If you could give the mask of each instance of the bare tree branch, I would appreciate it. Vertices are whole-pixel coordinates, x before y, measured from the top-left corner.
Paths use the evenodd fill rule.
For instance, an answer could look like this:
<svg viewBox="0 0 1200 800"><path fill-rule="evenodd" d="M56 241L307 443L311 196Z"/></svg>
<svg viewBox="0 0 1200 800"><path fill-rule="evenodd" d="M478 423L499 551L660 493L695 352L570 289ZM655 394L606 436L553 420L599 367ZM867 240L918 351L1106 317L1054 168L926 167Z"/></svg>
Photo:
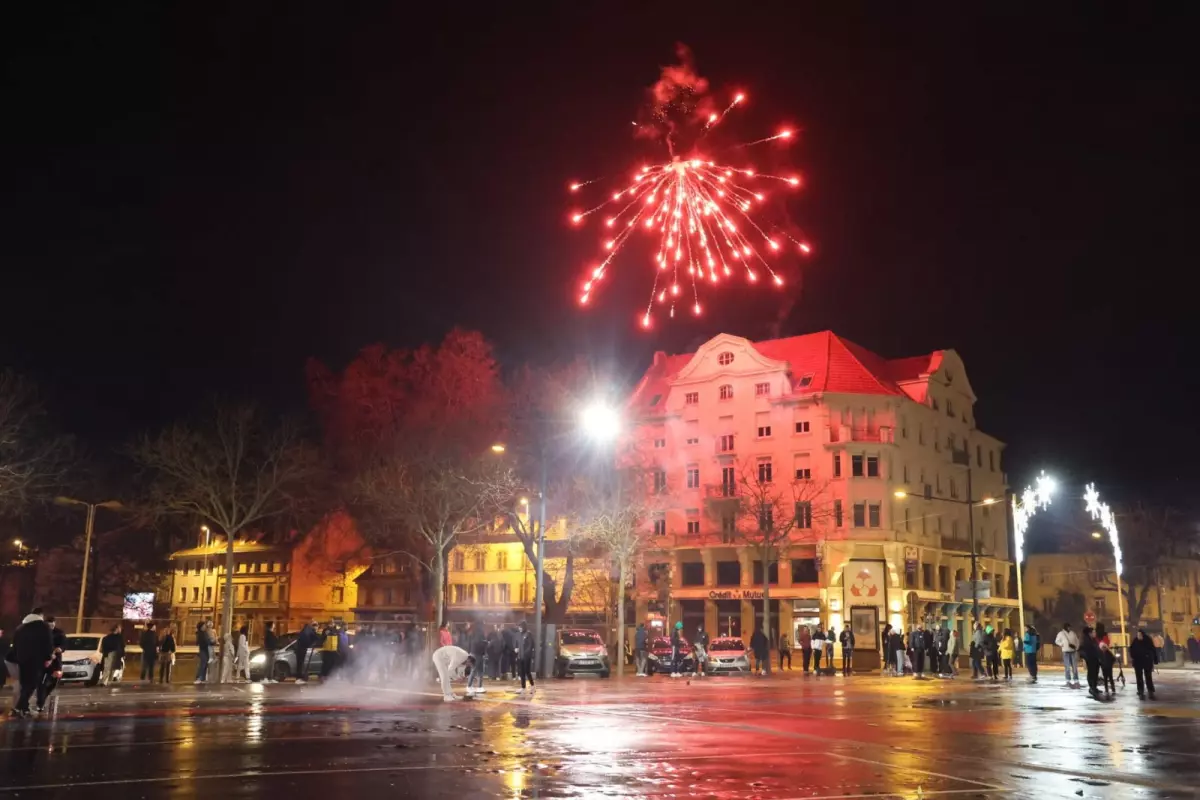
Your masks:
<svg viewBox="0 0 1200 800"><path fill-rule="evenodd" d="M70 450L70 441L46 430L44 412L33 384L10 371L4 369L0 374L0 516L20 513L33 503L53 495L64 479Z"/></svg>

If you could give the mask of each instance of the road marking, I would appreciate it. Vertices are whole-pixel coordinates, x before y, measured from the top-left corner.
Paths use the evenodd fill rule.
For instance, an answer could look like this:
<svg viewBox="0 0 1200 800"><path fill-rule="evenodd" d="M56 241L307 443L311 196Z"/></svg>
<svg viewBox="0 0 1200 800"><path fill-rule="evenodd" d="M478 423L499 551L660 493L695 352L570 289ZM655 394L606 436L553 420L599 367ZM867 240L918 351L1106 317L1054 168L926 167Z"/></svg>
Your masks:
<svg viewBox="0 0 1200 800"><path fill-rule="evenodd" d="M283 769L276 771L246 770L237 772L205 774L200 773L155 777L119 778L92 781L14 786L0 786L0 793L71 788L145 784L157 784L203 780L222 780L256 778L268 778L349 773L413 772L429 771L460 770L464 766L460 764L445 764L441 765L398 765L383 767L335 767L304 769ZM780 756L817 755L793 749L785 751L709 754L689 756L673 756L661 753L623 758L624 763L633 762L659 761L666 757L678 762L686 761L691 762L719 759L738 758L763 758ZM556 768L568 770L582 762L576 761L565 762ZM606 756L601 763L611 763L611 753L597 753ZM537 770L526 770L535 774ZM861 795L865 797L881 795ZM819 800L814 797L806 800Z"/></svg>

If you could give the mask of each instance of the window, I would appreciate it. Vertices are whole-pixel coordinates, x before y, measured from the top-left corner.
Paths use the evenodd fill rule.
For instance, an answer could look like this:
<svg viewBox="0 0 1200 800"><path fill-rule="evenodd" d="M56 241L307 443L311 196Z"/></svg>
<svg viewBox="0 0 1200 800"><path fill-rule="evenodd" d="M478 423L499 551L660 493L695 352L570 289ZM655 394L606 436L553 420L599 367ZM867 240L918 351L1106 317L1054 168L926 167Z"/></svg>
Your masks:
<svg viewBox="0 0 1200 800"><path fill-rule="evenodd" d="M909 469L907 464L904 464L902 468L902 480L906 485L909 481Z"/></svg>
<svg viewBox="0 0 1200 800"><path fill-rule="evenodd" d="M864 503L855 503L853 506L853 527L859 528L866 526L866 507Z"/></svg>
<svg viewBox="0 0 1200 800"><path fill-rule="evenodd" d="M983 467L982 454L982 450L981 445L977 445L976 450L976 457L977 467Z"/></svg>
<svg viewBox="0 0 1200 800"><path fill-rule="evenodd" d="M1096 596L1094 599L1094 610L1099 613L1106 613L1106 598L1102 596Z"/></svg>
<svg viewBox="0 0 1200 800"><path fill-rule="evenodd" d="M771 436L770 412L760 412L756 414L756 429L758 438L766 438Z"/></svg>
<svg viewBox="0 0 1200 800"><path fill-rule="evenodd" d="M994 451L989 451L989 456L988 460L989 464L989 471L995 471L994 455Z"/></svg>
<svg viewBox="0 0 1200 800"><path fill-rule="evenodd" d="M772 531L774 527L773 512L773 507L769 506L763 506L759 511L758 520L760 532L768 532Z"/></svg>
<svg viewBox="0 0 1200 800"><path fill-rule="evenodd" d="M728 366L734 361L734 355L730 352L722 352L718 357L718 363L722 366Z"/></svg>
<svg viewBox="0 0 1200 800"><path fill-rule="evenodd" d="M654 440L654 448L661 449L666 447L666 440L661 438Z"/></svg>
<svg viewBox="0 0 1200 800"><path fill-rule="evenodd" d="M282 572L282 566L280 562L273 562L273 572Z"/></svg>
<svg viewBox="0 0 1200 800"><path fill-rule="evenodd" d="M508 569L508 555L506 551L499 551L496 558L497 566L497 570L503 571Z"/></svg>
<svg viewBox="0 0 1200 800"><path fill-rule="evenodd" d="M879 458L876 456L867 456L866 463L867 473L867 477L879 478Z"/></svg>
<svg viewBox="0 0 1200 800"><path fill-rule="evenodd" d="M686 487L689 489L696 489L700 487L700 475L699 466L691 465L686 468Z"/></svg>
<svg viewBox="0 0 1200 800"><path fill-rule="evenodd" d="M791 559L792 583L816 583L820 580L817 572L815 559Z"/></svg>
<svg viewBox="0 0 1200 800"><path fill-rule="evenodd" d="M736 493L736 472L733 466L722 467L721 488L722 496L727 497L733 497Z"/></svg>
<svg viewBox="0 0 1200 800"><path fill-rule="evenodd" d="M951 399L947 399L946 406L946 413L948 417L954 417L953 403Z"/></svg>
<svg viewBox="0 0 1200 800"><path fill-rule="evenodd" d="M733 542L736 537L736 519L730 514L726 514L721 517L722 542L727 544Z"/></svg>
<svg viewBox="0 0 1200 800"><path fill-rule="evenodd" d="M949 484L950 494L951 498L958 498L957 485L955 480L953 477L949 477Z"/></svg>
<svg viewBox="0 0 1200 800"><path fill-rule="evenodd" d="M841 453L835 453L833 459L833 474L834 478L841 478Z"/></svg>
<svg viewBox="0 0 1200 800"><path fill-rule="evenodd" d="M761 382L755 384L755 394L757 397L770 396L770 386L769 382Z"/></svg>
<svg viewBox="0 0 1200 800"><path fill-rule="evenodd" d="M810 501L800 501L795 504L796 527L799 529L812 529L812 506Z"/></svg>
<svg viewBox="0 0 1200 800"><path fill-rule="evenodd" d="M180 589L180 602L185 604L187 597L187 592L186 587Z"/></svg>
<svg viewBox="0 0 1200 800"><path fill-rule="evenodd" d="M795 480L811 480L811 468L807 467L797 467L795 470Z"/></svg>
<svg viewBox="0 0 1200 800"><path fill-rule="evenodd" d="M680 566L681 585L685 587L702 587L704 584L704 566L702 562L684 562Z"/></svg>
<svg viewBox="0 0 1200 800"><path fill-rule="evenodd" d="M839 528L843 526L843 507L842 500L838 499L833 500L834 520L835 527Z"/></svg>
<svg viewBox="0 0 1200 800"><path fill-rule="evenodd" d="M496 585L496 603L508 605L510 602L510 586L506 583Z"/></svg>
<svg viewBox="0 0 1200 800"><path fill-rule="evenodd" d="M933 565L928 563L922 563L922 580L923 578L922 588L929 590L934 589L933 576Z"/></svg>
<svg viewBox="0 0 1200 800"><path fill-rule="evenodd" d="M910 510L908 507L904 507L904 526L905 532L911 532L910 515Z"/></svg>
<svg viewBox="0 0 1200 800"><path fill-rule="evenodd" d="M874 528L880 527L880 504L876 503L870 503L868 506L868 523L869 527Z"/></svg>
<svg viewBox="0 0 1200 800"><path fill-rule="evenodd" d="M948 566L938 566L938 575L939 589L944 592L950 591L950 574Z"/></svg>
<svg viewBox="0 0 1200 800"><path fill-rule="evenodd" d="M797 383L797 388L806 388L810 386L814 377L812 373L803 375Z"/></svg>
<svg viewBox="0 0 1200 800"><path fill-rule="evenodd" d="M716 581L718 586L736 586L740 585L741 575L741 568L740 561L719 561L716 565Z"/></svg>
<svg viewBox="0 0 1200 800"><path fill-rule="evenodd" d="M1043 613L1049 616L1053 614L1055 607L1055 598L1051 597L1046 597L1042 599L1042 607Z"/></svg>
<svg viewBox="0 0 1200 800"><path fill-rule="evenodd" d="M908 436L907 421L903 414L900 418L900 423L901 437L907 440Z"/></svg>
<svg viewBox="0 0 1200 800"><path fill-rule="evenodd" d="M795 434L806 434L810 432L810 422L807 420L795 421Z"/></svg>
<svg viewBox="0 0 1200 800"><path fill-rule="evenodd" d="M660 401L663 395L659 394L655 394L652 398L649 405L652 406L656 406Z"/></svg>
<svg viewBox="0 0 1200 800"><path fill-rule="evenodd" d="M452 555L452 569L459 571L465 570L465 555L461 552L454 552Z"/></svg>
<svg viewBox="0 0 1200 800"><path fill-rule="evenodd" d="M700 523L699 519L687 519L687 534L700 534Z"/></svg>
<svg viewBox="0 0 1200 800"><path fill-rule="evenodd" d="M686 444L690 446L699 444L699 437L690 437L686 439Z"/></svg>
<svg viewBox="0 0 1200 800"><path fill-rule="evenodd" d="M919 424L918 429L918 445L924 445L924 438L923 425Z"/></svg>
<svg viewBox="0 0 1200 800"><path fill-rule="evenodd" d="M734 449L734 434L725 434L720 436L719 447L721 452L732 452Z"/></svg>
<svg viewBox="0 0 1200 800"><path fill-rule="evenodd" d="M213 599L213 586L209 586L205 588L205 603L211 603Z"/></svg>
<svg viewBox="0 0 1200 800"><path fill-rule="evenodd" d="M654 470L653 475L653 482L654 492L660 494L665 492L667 484L665 471L661 470Z"/></svg>
<svg viewBox="0 0 1200 800"><path fill-rule="evenodd" d="M755 560L753 563L753 581L755 585L761 585L763 582L763 565L761 560ZM778 584L778 561L772 561L767 568L767 582L770 584Z"/></svg>
<svg viewBox="0 0 1200 800"><path fill-rule="evenodd" d="M772 468L772 461L768 458L758 460L758 481L761 483L769 483L773 481Z"/></svg>
<svg viewBox="0 0 1200 800"><path fill-rule="evenodd" d="M733 399L733 389L732 385L727 384L719 386L719 400L729 400Z"/></svg>
<svg viewBox="0 0 1200 800"><path fill-rule="evenodd" d="M666 523L665 516L661 514L657 514L653 521L653 531L655 535L662 536L666 534Z"/></svg>
<svg viewBox="0 0 1200 800"><path fill-rule="evenodd" d="M852 455L852 477L862 477L864 474L864 457L860 454Z"/></svg>
<svg viewBox="0 0 1200 800"><path fill-rule="evenodd" d="M699 427L699 422L694 420L686 422L686 444L690 446L698 444L700 440Z"/></svg>
<svg viewBox="0 0 1200 800"><path fill-rule="evenodd" d="M264 590L265 602L272 602L273 600L274 587L270 585L267 585Z"/></svg>
<svg viewBox="0 0 1200 800"><path fill-rule="evenodd" d="M192 603L199 603L199 587L193 587L192 592Z"/></svg>
<svg viewBox="0 0 1200 800"><path fill-rule="evenodd" d="M251 587L247 585L243 587L243 602L248 602L251 598Z"/></svg>
<svg viewBox="0 0 1200 800"><path fill-rule="evenodd" d="M477 571L482 571L486 570L486 553L481 552L474 555L474 569Z"/></svg>
<svg viewBox="0 0 1200 800"><path fill-rule="evenodd" d="M934 411L941 410L937 399L932 397L931 398L931 405Z"/></svg>
<svg viewBox="0 0 1200 800"><path fill-rule="evenodd" d="M689 392L685 394L685 405L697 405L699 401L699 392Z"/></svg>
<svg viewBox="0 0 1200 800"><path fill-rule="evenodd" d="M951 538L958 540L959 532L958 527L959 521L956 519L951 521Z"/></svg>

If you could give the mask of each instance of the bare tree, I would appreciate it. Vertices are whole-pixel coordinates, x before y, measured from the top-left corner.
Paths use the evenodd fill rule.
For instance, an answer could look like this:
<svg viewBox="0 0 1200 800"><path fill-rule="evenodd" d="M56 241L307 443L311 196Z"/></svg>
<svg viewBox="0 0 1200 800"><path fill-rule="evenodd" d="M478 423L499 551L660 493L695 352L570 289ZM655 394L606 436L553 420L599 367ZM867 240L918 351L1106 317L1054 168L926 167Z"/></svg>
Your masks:
<svg viewBox="0 0 1200 800"><path fill-rule="evenodd" d="M625 592L629 577L633 575L638 561L651 542L652 534L645 524L648 512L645 478L640 471L623 470L618 472L612 485L594 488L589 494L579 520L578 535L581 540L591 542L600 547L616 572L617 642L614 658L618 664L623 656L625 636ZM624 670L618 670L618 677L623 676Z"/></svg>
<svg viewBox="0 0 1200 800"><path fill-rule="evenodd" d="M508 471L496 458L485 455L467 459L401 445L359 474L355 483L356 501L363 512L372 538L389 544L397 552L408 556L432 574L435 591L436 622L439 626L444 619L446 559L453 548L473 536L493 528L509 493L503 488L513 484Z"/></svg>
<svg viewBox="0 0 1200 800"><path fill-rule="evenodd" d="M45 429L45 415L33 384L9 370L2 370L0 374L0 516L20 513L33 501L52 495L64 477L69 445L69 441Z"/></svg>
<svg viewBox="0 0 1200 800"><path fill-rule="evenodd" d="M133 449L133 457L150 475L146 507L157 515L184 515L205 522L226 535L226 576L221 639L232 631L234 599L233 576L235 571L234 542L239 535L249 533L271 520L293 516L310 504L312 487L320 472L314 449L304 441L297 426L286 421L272 425L254 407L217 407L212 419L195 426L178 422L152 437L144 437Z"/></svg>
<svg viewBox="0 0 1200 800"><path fill-rule="evenodd" d="M826 483L811 480L775 481L771 463L742 461L735 469L734 479L710 488L706 508L708 515L719 523L724 534L749 548L761 566L762 576L764 634L769 644L773 641L770 620L770 570L793 545L815 543L832 516ZM766 673L770 672L770 658L766 662Z"/></svg>

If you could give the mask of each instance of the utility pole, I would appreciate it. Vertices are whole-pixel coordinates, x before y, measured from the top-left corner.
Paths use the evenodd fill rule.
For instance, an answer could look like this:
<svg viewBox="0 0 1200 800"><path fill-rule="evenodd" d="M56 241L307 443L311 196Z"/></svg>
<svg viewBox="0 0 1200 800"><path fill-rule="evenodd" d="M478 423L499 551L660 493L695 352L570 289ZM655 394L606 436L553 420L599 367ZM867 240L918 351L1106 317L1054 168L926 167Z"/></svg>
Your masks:
<svg viewBox="0 0 1200 800"><path fill-rule="evenodd" d="M106 508L117 511L123 507L119 501L112 500L99 503L89 503L69 497L61 496L55 498L54 502L59 505L73 505L87 508L85 527L85 547L76 622L76 633L82 633L83 618L92 538L94 527L95 512L97 508Z"/></svg>

